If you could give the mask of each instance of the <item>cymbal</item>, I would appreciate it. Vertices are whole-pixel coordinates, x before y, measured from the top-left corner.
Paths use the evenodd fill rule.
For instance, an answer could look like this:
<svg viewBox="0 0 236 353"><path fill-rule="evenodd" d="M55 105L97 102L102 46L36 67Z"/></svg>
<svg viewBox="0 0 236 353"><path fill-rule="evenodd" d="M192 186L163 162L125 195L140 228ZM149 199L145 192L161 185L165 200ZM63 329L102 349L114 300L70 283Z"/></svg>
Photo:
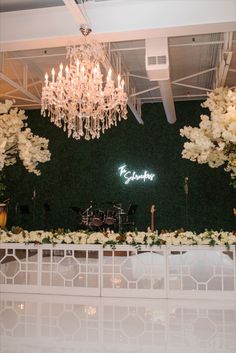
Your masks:
<svg viewBox="0 0 236 353"><path fill-rule="evenodd" d="M111 205L114 207L120 207L121 209L121 203L113 201L109 201L105 203Z"/></svg>
<svg viewBox="0 0 236 353"><path fill-rule="evenodd" d="M118 212L122 212L124 210L119 206L115 205L113 206Z"/></svg>

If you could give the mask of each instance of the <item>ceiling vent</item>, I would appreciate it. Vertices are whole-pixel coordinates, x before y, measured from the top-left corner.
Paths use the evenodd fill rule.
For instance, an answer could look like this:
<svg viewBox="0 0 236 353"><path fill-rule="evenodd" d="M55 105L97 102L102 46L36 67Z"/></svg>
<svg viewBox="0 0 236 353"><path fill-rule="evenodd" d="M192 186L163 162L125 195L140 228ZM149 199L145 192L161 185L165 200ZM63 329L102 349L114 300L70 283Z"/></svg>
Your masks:
<svg viewBox="0 0 236 353"><path fill-rule="evenodd" d="M146 39L146 56L145 58L147 75L151 81L168 80L170 75L169 74L169 63L168 46L168 42L167 38L157 38L151 39L153 38L149 39Z"/></svg>

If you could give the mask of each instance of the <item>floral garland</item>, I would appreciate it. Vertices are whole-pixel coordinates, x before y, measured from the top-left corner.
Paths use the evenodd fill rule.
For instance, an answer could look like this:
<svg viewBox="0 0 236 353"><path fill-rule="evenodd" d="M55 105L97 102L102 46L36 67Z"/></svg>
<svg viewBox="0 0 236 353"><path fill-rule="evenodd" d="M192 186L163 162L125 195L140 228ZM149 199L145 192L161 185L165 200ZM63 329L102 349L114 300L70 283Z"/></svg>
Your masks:
<svg viewBox="0 0 236 353"><path fill-rule="evenodd" d="M49 140L45 138L33 134L25 122L27 119L23 110L19 110L16 108L12 109L13 101L7 99L4 103L0 103L0 171L6 166L15 164L18 155L24 166L28 171L40 176L40 172L37 168L39 163L44 163L50 160L51 155L48 149Z"/></svg>
<svg viewBox="0 0 236 353"><path fill-rule="evenodd" d="M165 245L204 245L215 246L213 245L225 246L228 250L231 245L236 245L236 232L216 231L206 231L199 234L189 231L178 230L170 232L162 232L159 234L156 232L129 232L122 234L111 232L99 232L89 233L84 231L70 232L64 232L64 230L58 230L54 232L44 231L27 231L17 227L10 231L0 230L0 243L22 243L27 244L31 243L40 244L102 244L104 247L108 245L114 247L117 245L130 245L134 246L145 245L149 246L158 245L158 246Z"/></svg>
<svg viewBox="0 0 236 353"><path fill-rule="evenodd" d="M208 98L201 106L210 110L210 118L206 115L201 115L201 121L198 127L185 126L184 128L180 130L180 135L190 140L190 142L185 142L183 151L182 152L182 157L201 164L207 163L211 168L215 168L225 165L225 171L230 173L232 179L236 179L236 90L231 90L227 88L219 88L208 94ZM233 180L232 185L236 188L236 180Z"/></svg>

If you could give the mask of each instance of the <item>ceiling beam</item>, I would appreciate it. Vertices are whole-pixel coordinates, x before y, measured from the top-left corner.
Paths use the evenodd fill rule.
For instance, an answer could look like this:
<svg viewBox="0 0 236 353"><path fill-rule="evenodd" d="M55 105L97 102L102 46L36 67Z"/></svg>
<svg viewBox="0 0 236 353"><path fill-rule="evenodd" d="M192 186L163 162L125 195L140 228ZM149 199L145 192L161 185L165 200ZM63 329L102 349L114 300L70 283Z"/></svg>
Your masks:
<svg viewBox="0 0 236 353"><path fill-rule="evenodd" d="M137 92L136 92L130 95L130 97L134 97L142 94L145 93L151 92L151 91L159 89L159 85L153 87Z"/></svg>
<svg viewBox="0 0 236 353"><path fill-rule="evenodd" d="M4 72L5 66L5 53L4 52L0 52L0 72Z"/></svg>
<svg viewBox="0 0 236 353"><path fill-rule="evenodd" d="M173 83L175 83L183 81L188 79L191 78L207 73L213 71L217 70L216 69L215 67L212 68L200 71L196 73L186 76L180 78L173 81Z"/></svg>
<svg viewBox="0 0 236 353"><path fill-rule="evenodd" d="M201 99L201 97L203 97L207 96L207 93L203 94L191 94L175 95L173 97L174 99L183 98L196 98ZM144 97L140 99L143 101L154 100L158 100L159 102L163 99L162 98L161 96L155 96L151 97Z"/></svg>
<svg viewBox="0 0 236 353"><path fill-rule="evenodd" d="M141 118L141 114L131 101L129 98L128 103L128 105L131 111L136 119L139 123L139 124L143 125L144 123L143 119Z"/></svg>
<svg viewBox="0 0 236 353"><path fill-rule="evenodd" d="M10 98L14 100L18 100L27 102L34 103L34 100L33 100L29 98L18 96L6 94L2 95L1 96L1 97Z"/></svg>
<svg viewBox="0 0 236 353"><path fill-rule="evenodd" d="M65 46L72 44L78 44L81 40L81 36L78 30L78 24L86 19L81 9L81 5L85 9L86 13L90 20L94 36L98 41L103 42L122 41L161 37L173 37L185 35L194 35L208 33L215 33L231 31L235 31L235 20L236 4L234 0L218 0L213 2L212 0L204 0L204 10L199 4L203 0L196 0L186 1L180 0L158 1L148 0L144 1L134 0L131 2L118 0L113 2L105 1L98 2L92 1L86 2L82 5L73 4L72 0L65 0L66 6L62 6L29 10L6 12L0 13L0 21L1 25L0 36L0 51L6 51L23 50L41 48ZM77 17L77 21L71 21L71 12Z"/></svg>
<svg viewBox="0 0 236 353"><path fill-rule="evenodd" d="M130 73L129 72L129 76L132 77L141 79L148 80L149 82L149 78L147 76L143 76Z"/></svg>
<svg viewBox="0 0 236 353"><path fill-rule="evenodd" d="M214 41L210 41L200 42L192 41L188 43L183 43L169 44L169 48L184 47L194 47L203 46L208 45L206 46L213 45L222 44L225 42L221 40L216 40ZM111 52L118 52L127 51L131 51L136 50L134 51L141 50L145 50L145 46L138 46L136 47L130 47L118 48L120 47L113 48L112 47ZM231 42L236 43L236 39Z"/></svg>
<svg viewBox="0 0 236 353"><path fill-rule="evenodd" d="M224 33L224 43L222 48L220 48L219 53L219 57L215 78L215 86L218 87L224 87L228 73L233 53L232 51L233 39L233 32L226 32L228 33Z"/></svg>
<svg viewBox="0 0 236 353"><path fill-rule="evenodd" d="M63 0L65 4L71 15L79 27L84 24L89 26L88 20L85 17L79 6L76 4L74 0ZM128 105L133 114L137 121L141 124L143 124L143 120L142 120L140 112L136 109L135 105L130 98L128 101ZM114 67L113 68L110 61L107 57L103 65L107 72L111 66L113 71L117 76L117 73ZM125 88L129 90L129 86ZM132 100L135 101L135 99Z"/></svg>
<svg viewBox="0 0 236 353"><path fill-rule="evenodd" d="M40 103L40 99L39 98L35 96L22 86L17 83L11 79L6 75L4 73L0 72L0 79L1 79L13 87L18 91L22 93L27 97L28 97L34 101L34 102L39 103Z"/></svg>
<svg viewBox="0 0 236 353"><path fill-rule="evenodd" d="M34 82L34 76L37 76L43 84L44 81L44 75L40 68L34 62L27 58L28 59L18 59L18 62L21 63L23 71L23 77L22 79L23 80L18 80L19 85L24 87L23 88L29 93L28 89L29 87L33 87L37 94L38 98L40 98L41 94L38 89ZM12 53L8 53L7 61L12 67L13 70L15 65L14 61L8 59L12 59L18 55L14 52L10 52ZM15 75L17 78L17 72L15 69ZM22 81L23 85L21 85L21 81ZM15 88L15 90L19 90L17 89ZM32 84L33 81L33 86Z"/></svg>
<svg viewBox="0 0 236 353"><path fill-rule="evenodd" d="M136 99L134 96L135 95L130 95L128 94L130 87L130 80L128 79L125 86L125 90L127 91L128 97L128 105L131 111L138 122L140 124L144 124L144 123L141 116L141 112L135 107ZM107 57L103 64L103 65L107 72L111 66L111 64ZM126 74L125 75L126 78L129 78L129 75L123 72L122 75ZM115 73L117 76L117 73L114 67L112 67L112 69ZM129 87L126 87L127 86Z"/></svg>
<svg viewBox="0 0 236 353"><path fill-rule="evenodd" d="M81 9L79 5L73 0L63 0L64 3L66 7L75 20L79 26L84 25L88 25L88 22Z"/></svg>
<svg viewBox="0 0 236 353"><path fill-rule="evenodd" d="M207 92L211 92L212 90L213 89L202 87L201 87L193 85L181 83L173 81L172 84L173 84L184 87L191 88L199 90L202 90Z"/></svg>
<svg viewBox="0 0 236 353"><path fill-rule="evenodd" d="M204 87L195 86L186 84L184 83L180 83L183 81L197 76L211 72L216 70L216 68L214 67L212 68L206 69L190 75L184 76L171 82L173 84L174 84L185 87L196 89L198 90L211 91L211 89L208 89ZM151 88L140 91L130 95L130 97L137 96L139 96L145 93L152 92L150 91L156 90L160 88L159 84L158 86L151 87ZM129 74L129 76L144 78L146 79L146 77L135 75ZM145 97L140 97L140 99L152 99L152 97L149 98ZM232 69L229 69L229 71L235 71L236 73L236 70Z"/></svg>
<svg viewBox="0 0 236 353"><path fill-rule="evenodd" d="M8 96L17 91L17 89L15 88L11 90L4 93L2 93L1 92L0 97L3 97L7 95ZM40 80L33 82L27 85L27 88L37 85L40 83L42 83L42 81Z"/></svg>

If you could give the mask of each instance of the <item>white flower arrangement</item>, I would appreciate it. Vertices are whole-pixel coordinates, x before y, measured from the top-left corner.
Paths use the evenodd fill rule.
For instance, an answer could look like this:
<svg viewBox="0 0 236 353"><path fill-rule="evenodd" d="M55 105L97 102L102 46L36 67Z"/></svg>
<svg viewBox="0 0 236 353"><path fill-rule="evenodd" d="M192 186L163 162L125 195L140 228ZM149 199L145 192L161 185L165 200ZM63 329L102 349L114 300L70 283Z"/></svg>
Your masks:
<svg viewBox="0 0 236 353"><path fill-rule="evenodd" d="M201 164L207 163L212 168L216 168L225 165L225 171L230 173L232 179L235 179L236 175L236 90L232 90L227 88L219 88L208 94L208 98L201 106L210 109L210 118L206 115L201 115L201 121L198 127L185 126L184 128L180 130L180 135L185 137L191 141L189 142L185 142L183 151L182 152L182 157Z"/></svg>
<svg viewBox="0 0 236 353"><path fill-rule="evenodd" d="M51 155L48 149L49 140L45 138L33 134L24 121L28 119L23 110L18 110L18 108L12 109L13 101L7 99L4 103L0 103L0 171L5 167L16 163L17 155L18 155L24 166L28 171L40 176L40 172L37 168L39 163L44 163L50 160Z"/></svg>
<svg viewBox="0 0 236 353"><path fill-rule="evenodd" d="M72 232L67 232L60 231L56 232L40 231L28 231L16 228L15 230L11 231L0 230L0 243L22 243L26 244L30 243L41 244L47 243L52 244L100 244L104 246L129 245L136 246L145 245L149 246L158 245L158 246L165 245L206 245L213 246L215 245L224 246L229 249L231 245L236 245L236 233L223 231L207 231L197 234L195 232L178 230L171 232L164 232L159 234L156 232L129 232L124 234L120 234L112 232L100 232L88 233L84 231Z"/></svg>

